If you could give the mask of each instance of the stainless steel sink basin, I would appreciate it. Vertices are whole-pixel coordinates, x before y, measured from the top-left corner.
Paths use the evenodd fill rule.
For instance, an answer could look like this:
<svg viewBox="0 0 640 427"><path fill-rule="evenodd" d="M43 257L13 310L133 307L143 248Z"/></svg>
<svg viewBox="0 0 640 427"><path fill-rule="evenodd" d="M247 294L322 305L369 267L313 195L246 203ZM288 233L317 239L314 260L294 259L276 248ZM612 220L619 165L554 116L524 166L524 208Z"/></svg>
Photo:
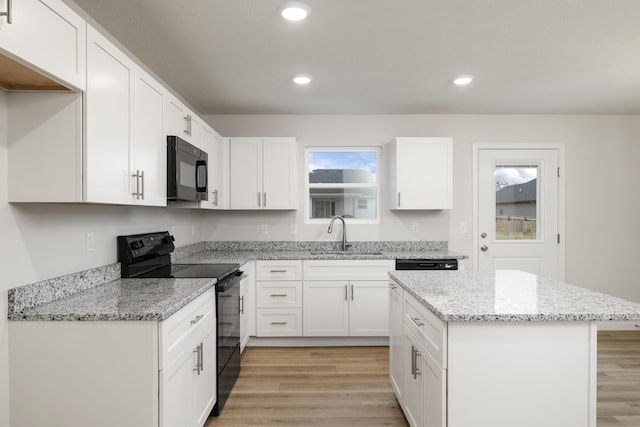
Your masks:
<svg viewBox="0 0 640 427"><path fill-rule="evenodd" d="M378 251L360 251L348 250L346 251L312 251L311 254L314 255L332 255L351 256L349 255L356 256L376 256L383 255L383 253Z"/></svg>

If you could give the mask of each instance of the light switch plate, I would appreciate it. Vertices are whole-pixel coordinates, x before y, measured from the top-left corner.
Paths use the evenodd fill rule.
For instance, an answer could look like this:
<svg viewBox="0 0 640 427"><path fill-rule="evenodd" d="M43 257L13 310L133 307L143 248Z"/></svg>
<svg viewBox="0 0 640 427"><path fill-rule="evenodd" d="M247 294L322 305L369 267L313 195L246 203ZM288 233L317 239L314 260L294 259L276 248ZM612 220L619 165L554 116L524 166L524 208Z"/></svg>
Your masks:
<svg viewBox="0 0 640 427"><path fill-rule="evenodd" d="M290 226L290 234L293 235L297 234L297 225L296 223L292 223Z"/></svg>
<svg viewBox="0 0 640 427"><path fill-rule="evenodd" d="M262 224L261 227L261 234L263 235L267 235L268 233L268 225L266 224Z"/></svg>
<svg viewBox="0 0 640 427"><path fill-rule="evenodd" d="M87 232L86 237L86 248L87 252L89 252L94 251L95 247L95 233L93 232Z"/></svg>
<svg viewBox="0 0 640 427"><path fill-rule="evenodd" d="M416 234L419 233L419 224L417 223L413 223L412 226L412 233Z"/></svg>

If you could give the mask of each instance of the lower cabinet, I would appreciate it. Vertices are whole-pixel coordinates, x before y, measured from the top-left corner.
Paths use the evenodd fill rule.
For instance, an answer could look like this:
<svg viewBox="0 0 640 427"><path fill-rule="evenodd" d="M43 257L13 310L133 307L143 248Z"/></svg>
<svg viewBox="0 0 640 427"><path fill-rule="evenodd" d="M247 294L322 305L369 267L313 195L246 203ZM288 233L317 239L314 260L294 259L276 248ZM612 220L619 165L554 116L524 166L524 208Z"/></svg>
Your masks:
<svg viewBox="0 0 640 427"><path fill-rule="evenodd" d="M256 337L291 337L302 336L302 309L303 305L302 294L302 268L303 262L299 260L275 260L271 261L256 261Z"/></svg>
<svg viewBox="0 0 640 427"><path fill-rule="evenodd" d="M447 381L446 350L441 343L446 342L446 324L421 307L415 308L420 305L397 284L392 281L389 286L390 302L390 363L389 368L391 385L410 425L414 427L447 427Z"/></svg>
<svg viewBox="0 0 640 427"><path fill-rule="evenodd" d="M216 401L216 382L217 376L216 345L215 292L212 288L164 321L9 321L10 411L10 425L14 427L28 427L40 425L110 427L202 427Z"/></svg>
<svg viewBox="0 0 640 427"><path fill-rule="evenodd" d="M255 275L255 261L249 261L239 269L243 271L244 275L240 282L240 352L243 352L248 342L250 337L256 335L256 331L255 288L256 284Z"/></svg>
<svg viewBox="0 0 640 427"><path fill-rule="evenodd" d="M389 298L387 281L305 281L303 293L303 336L385 336L389 334L388 323Z"/></svg>

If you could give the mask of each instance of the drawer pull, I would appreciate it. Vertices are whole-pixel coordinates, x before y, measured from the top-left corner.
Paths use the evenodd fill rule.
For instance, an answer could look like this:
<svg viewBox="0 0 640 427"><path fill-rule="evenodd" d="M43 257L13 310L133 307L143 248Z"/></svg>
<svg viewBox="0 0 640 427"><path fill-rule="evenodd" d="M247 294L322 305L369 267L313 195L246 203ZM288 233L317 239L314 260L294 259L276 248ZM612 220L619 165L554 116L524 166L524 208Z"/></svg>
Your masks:
<svg viewBox="0 0 640 427"><path fill-rule="evenodd" d="M286 322L270 322L271 325L285 325L288 323Z"/></svg>
<svg viewBox="0 0 640 427"><path fill-rule="evenodd" d="M195 325L196 324L201 320L203 319L204 315L198 315L192 320L191 321L191 325Z"/></svg>
<svg viewBox="0 0 640 427"><path fill-rule="evenodd" d="M270 270L271 273L285 273L288 271L286 270Z"/></svg>
<svg viewBox="0 0 640 427"><path fill-rule="evenodd" d="M288 295L286 294L270 294L271 297L285 297Z"/></svg>
<svg viewBox="0 0 640 427"><path fill-rule="evenodd" d="M416 325L416 326L420 327L424 326L424 323L420 321L420 318L415 318L411 317L411 319Z"/></svg>

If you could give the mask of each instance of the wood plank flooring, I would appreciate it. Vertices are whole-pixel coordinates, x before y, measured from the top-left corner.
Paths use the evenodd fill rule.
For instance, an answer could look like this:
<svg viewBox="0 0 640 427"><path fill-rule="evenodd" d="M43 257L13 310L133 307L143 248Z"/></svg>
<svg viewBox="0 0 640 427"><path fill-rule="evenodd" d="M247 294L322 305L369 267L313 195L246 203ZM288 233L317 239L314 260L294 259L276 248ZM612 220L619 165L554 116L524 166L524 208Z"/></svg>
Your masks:
<svg viewBox="0 0 640 427"><path fill-rule="evenodd" d="M640 331L601 331L598 335L598 388L597 427L613 427L628 426L640 427Z"/></svg>
<svg viewBox="0 0 640 427"><path fill-rule="evenodd" d="M408 426L389 384L388 375L388 347L271 348L267 347L247 347L242 360L242 372L220 417L209 419L205 427L250 426L329 426L333 427L352 426Z"/></svg>
<svg viewBox="0 0 640 427"><path fill-rule="evenodd" d="M388 382L388 347L281 348L248 347L243 357L241 375L220 417L210 419L204 427L251 426L328 426L332 427L371 426L408 426ZM640 331L602 332L598 336L598 386L597 427L640 427Z"/></svg>

